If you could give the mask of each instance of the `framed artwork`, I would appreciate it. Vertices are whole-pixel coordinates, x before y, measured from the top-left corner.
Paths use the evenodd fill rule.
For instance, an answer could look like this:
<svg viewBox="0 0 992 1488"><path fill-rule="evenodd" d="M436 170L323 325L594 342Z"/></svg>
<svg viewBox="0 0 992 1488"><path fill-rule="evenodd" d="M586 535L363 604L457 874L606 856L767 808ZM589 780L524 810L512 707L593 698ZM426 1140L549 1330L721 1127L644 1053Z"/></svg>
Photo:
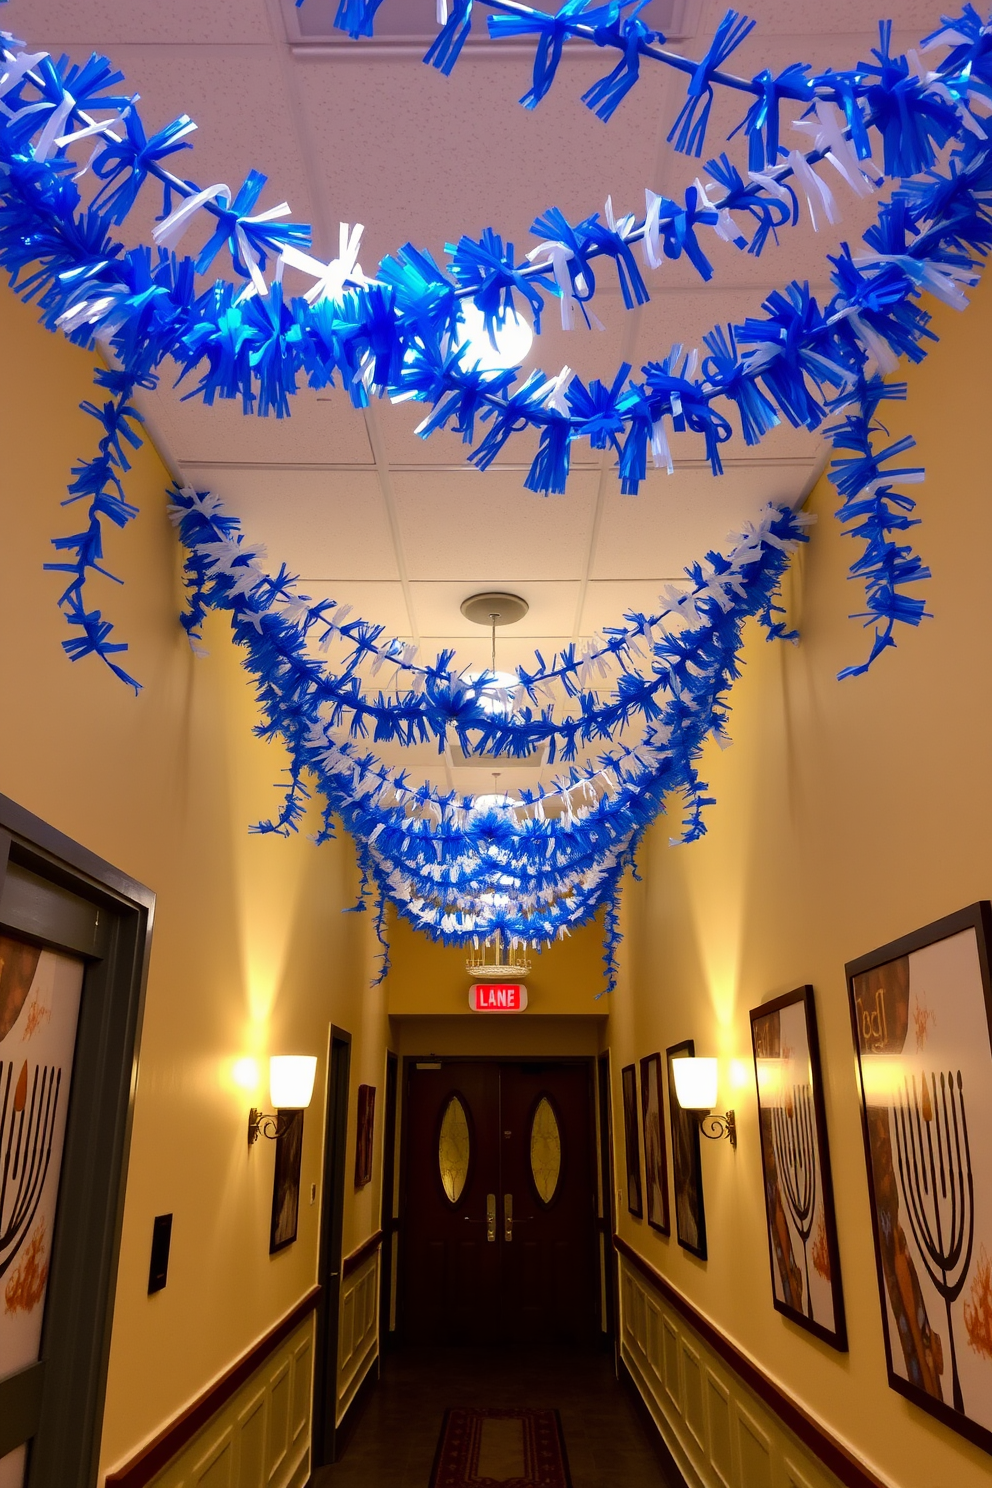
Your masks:
<svg viewBox="0 0 992 1488"><path fill-rule="evenodd" d="M764 1190L774 1306L778 1311L842 1352L847 1345L813 990L807 985L750 1011L757 1092Z"/></svg>
<svg viewBox="0 0 992 1488"><path fill-rule="evenodd" d="M276 1143L272 1210L270 1232L270 1254L277 1252L295 1241L297 1237L299 1210L303 1123L303 1109L279 1110Z"/></svg>
<svg viewBox="0 0 992 1488"><path fill-rule="evenodd" d="M992 1452L992 988L989 971L992 905L983 900L848 964L847 971L853 1034L858 1057L864 1137L889 1384L892 1388L987 1451Z"/></svg>
<svg viewBox="0 0 992 1488"><path fill-rule="evenodd" d="M667 1236L670 1230L667 1160L663 1118L661 1059L659 1052L644 1057L640 1060L642 1113L644 1138L646 1215L649 1225Z"/></svg>
<svg viewBox="0 0 992 1488"><path fill-rule="evenodd" d="M365 1187L371 1180L373 1161L374 1114L376 1089L370 1085L363 1084L358 1087L355 1177L355 1188Z"/></svg>
<svg viewBox="0 0 992 1488"><path fill-rule="evenodd" d="M621 1070L627 1185L627 1202L629 1212L639 1218L643 1217L643 1210L639 1144L636 1066L631 1064Z"/></svg>
<svg viewBox="0 0 992 1488"><path fill-rule="evenodd" d="M707 1250L701 1169L699 1125L694 1112L683 1110L678 1101L672 1068L673 1059L682 1056L694 1057L694 1040L688 1040L667 1049L669 1104L672 1144L677 1243L704 1261L707 1257Z"/></svg>
<svg viewBox="0 0 992 1488"><path fill-rule="evenodd" d="M53 1237L57 1232L59 1185L85 964L77 957L38 946L6 933L0 935L0 1380L21 1372L40 1358Z"/></svg>

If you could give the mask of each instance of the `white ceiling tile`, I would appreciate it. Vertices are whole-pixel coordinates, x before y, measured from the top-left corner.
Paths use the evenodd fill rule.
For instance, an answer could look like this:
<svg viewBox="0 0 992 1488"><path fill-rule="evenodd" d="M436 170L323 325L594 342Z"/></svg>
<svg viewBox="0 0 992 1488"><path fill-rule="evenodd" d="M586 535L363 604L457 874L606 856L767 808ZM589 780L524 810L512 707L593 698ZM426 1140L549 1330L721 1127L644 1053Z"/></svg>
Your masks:
<svg viewBox="0 0 992 1488"><path fill-rule="evenodd" d="M139 398L139 406L148 407L176 460L184 464L198 464L206 461L269 464L372 465L372 454L362 413L352 408L346 396L339 390L320 395L303 388L291 401L290 418L245 416L238 401L219 400L209 407L197 396L184 401L182 389L163 388L156 394Z"/></svg>
<svg viewBox="0 0 992 1488"><path fill-rule="evenodd" d="M593 580L588 584L580 626L582 635L590 635L601 631L605 627L623 625L625 613L631 612L648 615L659 612L663 605L659 603L659 592L663 583L672 582L678 587L684 587L684 575L677 571L672 575L660 575L654 580Z"/></svg>
<svg viewBox="0 0 992 1488"><path fill-rule="evenodd" d="M569 63L560 73L560 85L532 112L516 103L530 83L530 62L523 56L498 57L467 54L450 78L403 58L344 61L322 58L297 62L300 92L312 126L314 149L321 163L330 218L365 222L367 255L370 262L410 241L441 256L445 242L492 226L523 253L537 241L528 234L535 217L555 204L573 221L601 209L611 191L616 201L642 197L656 154L658 90L666 87L664 78L628 98L624 119L624 151L618 152L616 135L578 102L579 94L604 71L602 59Z"/></svg>
<svg viewBox="0 0 992 1488"><path fill-rule="evenodd" d="M759 23L748 46L761 48L766 39L777 33L785 34L804 43L797 56L804 55L811 39L810 32L870 37L872 46L878 44L874 10L865 6L862 0L819 0L814 12L799 9L794 0L752 0L748 7L748 14L757 16ZM892 0L879 13L892 18L900 31L908 31L918 40L934 29L939 9L928 0ZM726 11L724 0L709 0L706 22L711 27ZM862 51L849 58L846 65L851 65L866 54ZM735 65L739 52L729 65L735 71L744 71ZM700 46L697 39L690 44L695 53ZM754 69L763 65L759 60Z"/></svg>
<svg viewBox="0 0 992 1488"><path fill-rule="evenodd" d="M353 607L348 620L362 619L371 624L384 626L384 641L393 638L408 639L410 635L409 615L402 586L398 581L376 581L363 578L321 579L311 575L301 577L300 588L315 600L326 599ZM377 679L381 684L386 674L382 672Z"/></svg>
<svg viewBox="0 0 992 1488"><path fill-rule="evenodd" d="M192 147L172 157L169 164L176 173L205 187L224 182L235 192L252 168L269 178L255 210L259 212L287 201L292 213L288 220L312 224L314 207L294 119L293 103L282 70L271 46L231 45L220 48L195 44L162 46L114 44L110 58L125 74L127 87L141 94L140 110L148 132L187 112L199 127L187 138ZM126 237L148 242L154 219L161 206L161 190L149 183L142 192L140 207L128 220ZM181 241L181 251L193 253L204 243L215 225L202 211ZM225 250L216 260L209 277L219 274L229 258Z"/></svg>
<svg viewBox="0 0 992 1488"><path fill-rule="evenodd" d="M614 59L572 47L549 97L532 113L515 102L529 85L532 54L471 50L448 80L409 56L343 47L324 61L289 53L274 1L12 0L3 22L31 41L83 55L95 46L123 68L152 128L186 110L201 126L175 167L201 184L239 185L250 166L270 176L262 206L288 199L296 219L319 221L316 253L334 254L338 220L367 224L361 262L371 273L380 256L410 240L442 256L445 242L490 225L527 251L533 218L554 203L573 221L602 208L609 194L618 213L642 210L645 186L680 198L741 116L741 100L718 89L702 160L674 155L663 139L684 97L684 81L651 64L608 127L581 105L580 94ZM651 473L639 498L620 497L613 460L577 443L567 497L541 498L522 489L537 438L515 436L486 475L465 467L469 447L448 432L415 439L424 406L376 404L371 417L375 443L341 391L299 392L288 420L248 418L231 402L206 407L165 388L140 400L167 451L197 483L221 491L276 560L302 573L313 593L327 593L401 636L412 627L373 451L394 506L416 625L431 651L454 634L481 666L488 657L486 636L461 620L457 605L471 592L489 586L516 589L533 603L526 621L499 633L501 658L528 663L536 641L547 652L573 633L583 580L591 572L578 627L583 634L651 601L656 586L715 545L771 497L792 500L803 490L821 446L806 430L777 429L754 451L742 445L736 418L721 480L701 468L702 439L686 435L672 438L677 474ZM565 362L583 378L611 381L619 365L663 358L675 341L699 348L705 330L756 314L771 288L807 278L820 298L830 296L828 254L859 235L878 205L855 200L836 173L824 169L844 218L835 226L785 228L759 260L701 233L717 273L707 286L684 261L644 275L653 299L638 312L625 312L610 265L602 265L595 307L606 331L562 333L555 300L547 301L544 330L524 365L556 373ZM754 0L759 26L729 65L747 75L801 58L818 68L851 66L877 43L874 22L860 0L824 0L813 9L788 0ZM915 43L934 23L933 0L898 0L888 8L902 44ZM700 56L725 10L725 0L690 4L697 34L682 49ZM147 237L158 202L150 195L126 230L128 243ZM726 148L742 168L747 154L740 136ZM603 520L589 563L600 484ZM800 143L784 109L783 143Z"/></svg>
<svg viewBox="0 0 992 1488"><path fill-rule="evenodd" d="M265 0L238 0L238 5L199 2L161 4L159 0L40 0L14 0L4 9L4 26L33 43L90 46L112 49L125 42L239 44L247 41L269 46L272 40Z"/></svg>
<svg viewBox="0 0 992 1488"><path fill-rule="evenodd" d="M397 513L410 579L457 580L465 589L465 595L494 583L578 576L581 571L590 536L598 474L584 471L573 473L566 496L543 497L523 489L524 472L493 469L486 472L417 471L392 474Z"/></svg>
<svg viewBox="0 0 992 1488"><path fill-rule="evenodd" d="M191 463L185 472L197 484L218 491L232 512L241 517L246 532L267 546L270 564L286 562L293 571L311 580L399 579L387 517L375 472L326 472L280 467L263 470L231 467L199 467Z"/></svg>
<svg viewBox="0 0 992 1488"><path fill-rule="evenodd" d="M607 499L591 576L604 579L635 578L649 580L679 573L690 563L702 557L706 549L723 547L729 533L755 514L767 501L780 499L794 482L795 472L755 465L727 472L723 477L713 478L708 471L678 468L673 476L652 471L637 497L624 497L614 488Z"/></svg>

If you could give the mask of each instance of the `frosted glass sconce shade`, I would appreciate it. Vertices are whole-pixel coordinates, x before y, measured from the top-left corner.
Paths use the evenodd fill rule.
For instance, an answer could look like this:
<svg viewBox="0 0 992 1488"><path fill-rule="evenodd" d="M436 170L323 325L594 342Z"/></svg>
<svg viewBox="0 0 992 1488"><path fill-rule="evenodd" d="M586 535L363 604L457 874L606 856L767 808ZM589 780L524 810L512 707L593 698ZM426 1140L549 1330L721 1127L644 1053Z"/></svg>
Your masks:
<svg viewBox="0 0 992 1488"><path fill-rule="evenodd" d="M248 1145L253 1147L260 1135L273 1139L278 1138L286 1123L279 1120L278 1112L302 1110L310 1104L314 1086L317 1060L315 1056L272 1056L270 1060L270 1098L275 1114L266 1114L253 1107L249 1112L248 1125Z"/></svg>
<svg viewBox="0 0 992 1488"><path fill-rule="evenodd" d="M317 1060L315 1056L272 1056L270 1060L270 1096L272 1106L276 1109L302 1109L310 1105L314 1086Z"/></svg>
<svg viewBox="0 0 992 1488"><path fill-rule="evenodd" d="M718 1062L716 1058L683 1057L672 1059L672 1066L679 1105L686 1110L710 1110L716 1105L718 1084Z"/></svg>
<svg viewBox="0 0 992 1488"><path fill-rule="evenodd" d="M677 1099L681 1108L696 1113L701 1134L711 1139L728 1138L732 1147L736 1150L737 1140L735 1112L731 1109L722 1115L711 1113L717 1101L718 1085L718 1062L715 1057L674 1057L671 1062Z"/></svg>

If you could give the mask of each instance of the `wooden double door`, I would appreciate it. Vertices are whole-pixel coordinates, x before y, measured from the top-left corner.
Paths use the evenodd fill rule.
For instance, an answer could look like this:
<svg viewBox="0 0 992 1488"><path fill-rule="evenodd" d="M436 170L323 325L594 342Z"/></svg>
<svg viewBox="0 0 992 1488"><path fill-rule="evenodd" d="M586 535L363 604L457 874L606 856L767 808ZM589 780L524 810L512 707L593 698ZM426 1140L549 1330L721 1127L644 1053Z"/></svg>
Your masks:
<svg viewBox="0 0 992 1488"><path fill-rule="evenodd" d="M404 1172L401 1237L401 1329L406 1340L418 1342L591 1341L600 1334L592 1062L449 1060L408 1060L404 1129Z"/></svg>

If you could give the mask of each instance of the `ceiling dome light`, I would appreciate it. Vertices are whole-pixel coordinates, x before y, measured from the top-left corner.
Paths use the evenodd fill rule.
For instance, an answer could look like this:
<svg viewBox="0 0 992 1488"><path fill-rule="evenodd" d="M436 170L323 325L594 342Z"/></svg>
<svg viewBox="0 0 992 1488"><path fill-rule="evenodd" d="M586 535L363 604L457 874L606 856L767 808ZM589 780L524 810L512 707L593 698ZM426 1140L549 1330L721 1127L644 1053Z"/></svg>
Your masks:
<svg viewBox="0 0 992 1488"><path fill-rule="evenodd" d="M472 797L471 811L480 813L515 806L519 804L515 798L507 794L497 794L490 793Z"/></svg>
<svg viewBox="0 0 992 1488"><path fill-rule="evenodd" d="M484 712L491 715L501 715L512 712L514 694L520 685L519 678L516 673L498 671L489 673L473 672L468 674L467 679L472 685L472 697L477 699L479 705Z"/></svg>
<svg viewBox="0 0 992 1488"><path fill-rule="evenodd" d="M518 316L513 308L507 311L502 323L494 328L495 345L487 330L483 314L471 300L465 300L460 307L462 322L456 334L456 345L468 348L462 362L465 367L477 365L481 371L502 370L521 365L533 344L533 331L529 321Z"/></svg>

